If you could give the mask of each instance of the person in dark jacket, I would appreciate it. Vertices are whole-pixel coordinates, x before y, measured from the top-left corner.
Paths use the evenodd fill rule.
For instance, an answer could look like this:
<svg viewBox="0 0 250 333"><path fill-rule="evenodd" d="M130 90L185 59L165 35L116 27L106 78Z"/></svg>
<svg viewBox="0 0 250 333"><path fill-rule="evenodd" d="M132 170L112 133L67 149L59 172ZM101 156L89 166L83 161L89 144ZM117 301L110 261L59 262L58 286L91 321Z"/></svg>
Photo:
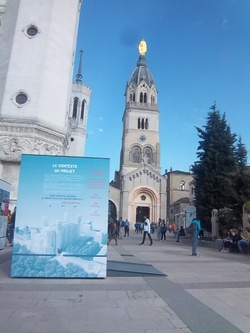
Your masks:
<svg viewBox="0 0 250 333"><path fill-rule="evenodd" d="M230 229L229 233L229 237L225 240L224 241L224 250L223 248L222 252L234 252L232 251L238 252L238 241L242 239L240 230L235 229Z"/></svg>
<svg viewBox="0 0 250 333"><path fill-rule="evenodd" d="M184 226L181 226L177 234L177 238L176 242L179 242L180 237L182 236L186 236L185 231L183 227Z"/></svg>

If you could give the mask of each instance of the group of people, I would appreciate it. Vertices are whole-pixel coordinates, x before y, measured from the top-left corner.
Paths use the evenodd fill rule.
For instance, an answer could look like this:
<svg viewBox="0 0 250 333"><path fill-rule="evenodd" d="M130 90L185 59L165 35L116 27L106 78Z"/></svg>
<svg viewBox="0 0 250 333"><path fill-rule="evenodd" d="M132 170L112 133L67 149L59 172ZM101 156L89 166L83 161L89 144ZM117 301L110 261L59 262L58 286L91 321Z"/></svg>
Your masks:
<svg viewBox="0 0 250 333"><path fill-rule="evenodd" d="M108 223L108 246L113 239L115 241L115 245L117 245L117 240L123 225L126 226L122 222L122 218L116 220L110 217ZM197 256L197 248L199 240L199 235L201 228L200 221L196 219L193 219L192 224L196 227L192 235L192 256ZM143 216L143 237L141 243L138 245L143 245L146 240L147 236L150 242L149 245L153 245L153 241L151 235L151 225L150 221L147 216ZM157 230L160 232L157 232L157 239L162 240L166 239L166 235L167 227L165 221L159 218L157 226ZM177 235L177 242L179 242L179 237L185 235L184 227L181 227ZM125 230L124 236L127 234ZM129 229L129 223L128 226ZM128 234L129 236L129 231Z"/></svg>
<svg viewBox="0 0 250 333"><path fill-rule="evenodd" d="M248 253L250 249L250 227L248 227L243 230L239 228L239 230L234 228L230 229L225 237L221 241L219 245L218 251L223 252L229 252ZM128 220L123 221L121 217L118 221L110 217L108 225L108 246L113 238L115 241L115 245L117 245L117 239L122 238L120 234L124 230L124 237L129 236L129 224ZM151 235L151 224L149 219L147 216L143 216L143 222L138 223L138 227L135 228L135 232L143 232L143 237L141 243L138 245L144 245L147 236L149 240L149 245L153 245L153 241ZM192 241L192 256L197 256L197 249L199 241L199 237L201 230L201 225L198 219L194 218L191 223L194 227L194 230L190 236ZM163 219L159 218L156 229L157 231L157 240L165 240L166 238L167 227L166 223ZM177 233L177 237L176 242L179 242L181 236L186 236L186 233L182 225ZM14 229L10 227L9 229L9 242L12 243L13 239L13 233L10 231ZM14 225L10 223L10 226Z"/></svg>
<svg viewBox="0 0 250 333"><path fill-rule="evenodd" d="M107 242L108 246L113 239L115 241L115 245L117 245L117 239L122 238L120 234L124 228L124 237L129 237L129 222L126 218L125 223L120 216L120 220L115 220L114 218L110 217L108 221L108 244ZM152 245L153 243L150 233L151 229L151 224L147 216L143 216L143 237L142 242L138 245L140 245L144 244L146 237L147 235L151 243L148 245Z"/></svg>
<svg viewBox="0 0 250 333"><path fill-rule="evenodd" d="M136 222L134 225L135 229L135 233L142 233L144 229L144 222Z"/></svg>
<svg viewBox="0 0 250 333"><path fill-rule="evenodd" d="M158 221L156 230L157 234L157 239L158 241L162 240L166 240L167 225L164 219L159 218Z"/></svg>
<svg viewBox="0 0 250 333"><path fill-rule="evenodd" d="M228 231L227 236L223 238L219 244L218 251L221 252L230 252L243 253L247 253L249 252L250 238L250 228L246 227L244 230L232 228Z"/></svg>
<svg viewBox="0 0 250 333"><path fill-rule="evenodd" d="M11 212L10 209L8 213L7 222L6 237L8 241L8 244L6 245L13 246L14 231L15 227L16 213L16 206L11 214Z"/></svg>
<svg viewBox="0 0 250 333"><path fill-rule="evenodd" d="M117 244L117 239L122 239L122 235L123 233L123 237L129 237L130 222L129 222L127 218L124 222L121 216L119 219L120 220L117 220L111 217L109 217L108 222L108 246L112 239L116 240L115 241L116 246Z"/></svg>

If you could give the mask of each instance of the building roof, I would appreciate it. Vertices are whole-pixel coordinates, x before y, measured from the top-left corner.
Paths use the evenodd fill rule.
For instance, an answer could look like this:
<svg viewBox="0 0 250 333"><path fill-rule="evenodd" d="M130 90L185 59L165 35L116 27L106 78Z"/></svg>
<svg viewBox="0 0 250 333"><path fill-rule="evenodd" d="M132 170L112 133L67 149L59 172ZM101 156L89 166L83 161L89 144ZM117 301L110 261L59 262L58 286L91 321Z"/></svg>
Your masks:
<svg viewBox="0 0 250 333"><path fill-rule="evenodd" d="M177 174L175 175L181 174L190 175L194 175L192 173L184 171L178 170L171 170L166 173L169 174L171 173L172 174Z"/></svg>
<svg viewBox="0 0 250 333"><path fill-rule="evenodd" d="M185 203L189 204L190 200L188 197L185 197L181 198L174 202L173 203L171 206L183 203Z"/></svg>
<svg viewBox="0 0 250 333"><path fill-rule="evenodd" d="M136 85L140 84L143 79L149 87L153 87L151 86L156 84L155 83L153 76L147 66L147 64L145 56L141 55L140 54L139 61L137 62L137 66L133 72L131 76L130 81L129 83L133 83Z"/></svg>

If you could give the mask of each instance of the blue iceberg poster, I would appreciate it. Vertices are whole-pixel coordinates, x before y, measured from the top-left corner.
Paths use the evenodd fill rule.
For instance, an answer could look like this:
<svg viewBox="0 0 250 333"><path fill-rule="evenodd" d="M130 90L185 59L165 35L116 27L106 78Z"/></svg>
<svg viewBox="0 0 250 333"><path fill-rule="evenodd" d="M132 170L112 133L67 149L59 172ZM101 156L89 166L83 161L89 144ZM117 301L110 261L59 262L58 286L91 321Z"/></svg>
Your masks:
<svg viewBox="0 0 250 333"><path fill-rule="evenodd" d="M11 277L20 277L63 278L105 278L107 270L107 228L109 173L109 159L97 158L58 156L22 155L19 182L14 242L11 269Z"/></svg>

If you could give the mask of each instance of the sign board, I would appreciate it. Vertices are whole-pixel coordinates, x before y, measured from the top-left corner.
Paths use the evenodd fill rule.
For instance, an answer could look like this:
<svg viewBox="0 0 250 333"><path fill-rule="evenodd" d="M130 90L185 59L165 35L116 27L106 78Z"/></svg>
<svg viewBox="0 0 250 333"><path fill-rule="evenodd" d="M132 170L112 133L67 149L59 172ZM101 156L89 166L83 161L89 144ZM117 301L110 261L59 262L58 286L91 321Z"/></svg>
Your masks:
<svg viewBox="0 0 250 333"><path fill-rule="evenodd" d="M11 270L11 277L73 278L105 278L107 267L107 227L108 205L109 169L109 159L59 156L22 155L20 171L15 230Z"/></svg>
<svg viewBox="0 0 250 333"><path fill-rule="evenodd" d="M196 207L194 206L188 206L185 208L186 222L186 226L189 226L192 222L193 219L196 218Z"/></svg>

